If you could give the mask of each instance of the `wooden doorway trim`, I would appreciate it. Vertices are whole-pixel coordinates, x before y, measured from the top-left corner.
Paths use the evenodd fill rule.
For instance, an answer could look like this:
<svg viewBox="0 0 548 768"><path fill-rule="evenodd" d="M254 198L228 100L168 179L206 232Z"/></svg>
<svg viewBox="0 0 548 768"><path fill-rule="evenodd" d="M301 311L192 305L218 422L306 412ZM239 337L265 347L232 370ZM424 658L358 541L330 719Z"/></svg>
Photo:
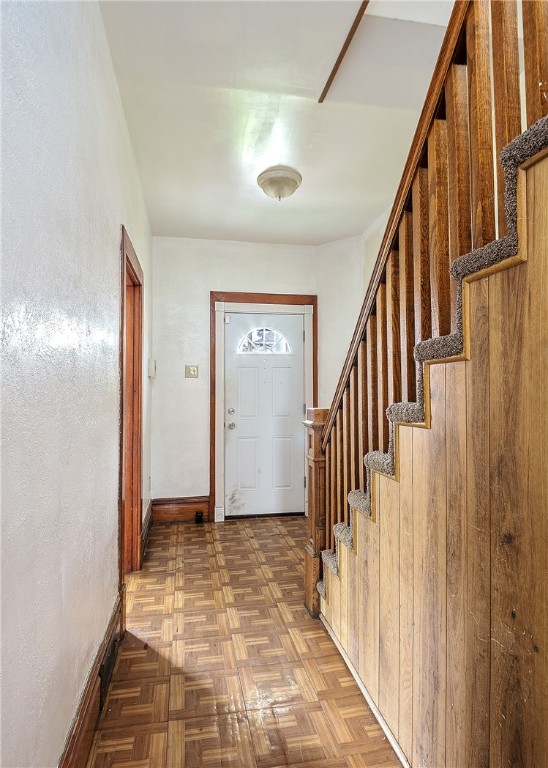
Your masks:
<svg viewBox="0 0 548 768"><path fill-rule="evenodd" d="M120 385L120 455L119 488L119 567L120 593L124 591L124 574L141 568L142 488L142 399L143 293L144 278L142 269L126 230L122 226L121 263L121 278Z"/></svg>
<svg viewBox="0 0 548 768"><path fill-rule="evenodd" d="M309 305L313 306L312 323L313 332L312 367L313 408L317 406L318 392L318 337L317 295L310 295L253 293L210 291L210 477L209 500L209 519L214 521L215 497L215 464L216 448L215 427L216 405L216 321L215 302L259 304L297 305L295 306Z"/></svg>

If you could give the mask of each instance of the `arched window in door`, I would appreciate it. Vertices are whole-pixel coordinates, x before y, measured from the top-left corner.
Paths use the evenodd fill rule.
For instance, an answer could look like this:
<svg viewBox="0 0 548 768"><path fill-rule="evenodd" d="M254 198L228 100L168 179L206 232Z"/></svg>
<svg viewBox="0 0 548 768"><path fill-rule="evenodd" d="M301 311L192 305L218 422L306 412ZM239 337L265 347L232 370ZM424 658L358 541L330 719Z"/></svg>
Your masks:
<svg viewBox="0 0 548 768"><path fill-rule="evenodd" d="M237 351L238 354L294 354L290 343L283 333L272 328L260 327L252 330L248 333L240 340Z"/></svg>

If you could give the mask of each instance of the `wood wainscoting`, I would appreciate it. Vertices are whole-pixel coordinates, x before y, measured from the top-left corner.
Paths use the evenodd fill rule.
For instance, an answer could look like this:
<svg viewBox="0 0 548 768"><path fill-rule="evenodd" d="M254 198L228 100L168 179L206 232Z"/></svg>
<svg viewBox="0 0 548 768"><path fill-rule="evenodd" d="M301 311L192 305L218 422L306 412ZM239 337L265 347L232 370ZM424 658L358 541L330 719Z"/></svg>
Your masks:
<svg viewBox="0 0 548 768"><path fill-rule="evenodd" d="M210 496L196 496L190 497L158 498L152 500L152 522L172 522L176 523L185 522L194 522L196 513L203 512L203 522L209 522L210 518L209 509Z"/></svg>
<svg viewBox="0 0 548 768"><path fill-rule="evenodd" d="M321 612L411 766L474 768L481 766L548 766L548 667L545 656L548 645L548 485L546 475L547 396L548 300L548 149L521 171L519 263L511 259L471 276L465 286L463 306L468 358L425 365L425 389L430 402L430 426L396 424L394 435L396 463L394 478L373 470L371 477L372 518L355 508L351 546L339 543L337 572L324 568L325 598L321 600ZM330 449L339 451L337 440Z"/></svg>
<svg viewBox="0 0 548 768"><path fill-rule="evenodd" d="M121 639L120 633L122 604L120 596L118 595L104 636L93 663L71 726L63 752L59 761L59 768L81 768L86 765L100 713L101 701L101 682L100 673L101 665L114 639L116 651Z"/></svg>

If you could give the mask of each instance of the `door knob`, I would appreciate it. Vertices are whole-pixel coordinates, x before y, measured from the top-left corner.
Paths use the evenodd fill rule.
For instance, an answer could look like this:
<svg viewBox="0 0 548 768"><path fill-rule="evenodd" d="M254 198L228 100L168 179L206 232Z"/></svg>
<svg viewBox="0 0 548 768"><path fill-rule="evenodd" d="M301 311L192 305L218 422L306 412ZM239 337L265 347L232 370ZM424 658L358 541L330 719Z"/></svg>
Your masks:
<svg viewBox="0 0 548 768"><path fill-rule="evenodd" d="M234 422L231 422L227 424L228 428L228 429L232 430L235 429L236 425Z"/></svg>
<svg viewBox="0 0 548 768"><path fill-rule="evenodd" d="M229 415L233 415L235 413L235 409L231 407L231 408L228 409L228 413Z"/></svg>

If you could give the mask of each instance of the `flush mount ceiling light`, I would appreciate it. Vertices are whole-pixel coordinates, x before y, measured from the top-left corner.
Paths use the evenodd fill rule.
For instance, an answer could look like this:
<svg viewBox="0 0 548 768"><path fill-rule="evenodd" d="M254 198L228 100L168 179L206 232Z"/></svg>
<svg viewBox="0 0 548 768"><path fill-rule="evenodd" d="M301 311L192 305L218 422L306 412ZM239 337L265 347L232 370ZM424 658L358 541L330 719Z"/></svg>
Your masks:
<svg viewBox="0 0 548 768"><path fill-rule="evenodd" d="M269 167L257 177L257 182L265 194L280 201L285 198L291 196L301 184L302 178L301 174L291 167L280 165Z"/></svg>

